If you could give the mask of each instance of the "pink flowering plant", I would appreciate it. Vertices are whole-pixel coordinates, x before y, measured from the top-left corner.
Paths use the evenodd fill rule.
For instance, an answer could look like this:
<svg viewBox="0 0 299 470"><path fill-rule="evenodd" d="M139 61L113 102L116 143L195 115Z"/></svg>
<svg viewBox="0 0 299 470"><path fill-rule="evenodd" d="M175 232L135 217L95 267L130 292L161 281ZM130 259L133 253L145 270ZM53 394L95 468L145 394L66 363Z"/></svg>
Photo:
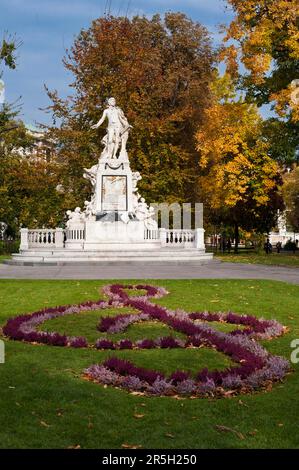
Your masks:
<svg viewBox="0 0 299 470"><path fill-rule="evenodd" d="M109 385L127 390L155 396L163 395L168 396L174 395L203 397L208 396L226 396L232 393L246 393L268 386L273 382L282 380L289 370L289 363L282 357L270 355L257 341L270 339L283 335L286 329L281 324L274 320L259 319L251 315L241 315L231 312L226 313L198 312L188 313L182 310L173 311L157 304L150 302L150 298L160 298L168 293L164 288L148 285L126 285L115 284L104 286L103 291L108 300L90 301L75 305L69 305L50 308L9 319L2 332L11 339L57 346L80 348L92 347L101 350L111 350L194 348L204 347L211 348L228 356L234 364L226 369L210 371L206 368L200 369L193 377L188 371L178 370L167 376L159 371L136 366L133 362L111 356L101 364L90 365L84 372L85 377L100 384ZM44 322L61 316L78 314L82 312L112 308L132 308L139 313L133 313L102 317L97 326L99 332L111 335L125 332L130 325L141 322L150 321L159 322L184 335L186 339L180 339L171 335L154 339L145 338L134 342L127 338L115 341L109 338L99 338L94 345L88 344L87 338L63 335L57 332L42 331L38 329ZM226 334L214 328L211 322L219 322L242 327ZM143 291L142 295L128 295L129 290L136 291Z"/></svg>

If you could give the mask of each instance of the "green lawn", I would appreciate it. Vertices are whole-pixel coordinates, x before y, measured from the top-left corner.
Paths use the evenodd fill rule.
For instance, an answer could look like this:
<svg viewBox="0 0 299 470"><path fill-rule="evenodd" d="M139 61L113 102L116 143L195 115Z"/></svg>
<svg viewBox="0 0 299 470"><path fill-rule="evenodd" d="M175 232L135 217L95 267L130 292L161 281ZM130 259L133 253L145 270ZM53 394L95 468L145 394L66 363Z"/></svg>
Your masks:
<svg viewBox="0 0 299 470"><path fill-rule="evenodd" d="M294 371L289 375L284 383L275 385L271 391L223 399L180 399L135 396L113 388L105 388L81 379L82 370L93 363L100 362L112 353L86 349L82 350L21 343L6 340L6 364L0 364L0 427L0 448L65 448L79 446L83 448L120 448L123 444L138 445L144 448L299 448L299 366L294 366ZM171 308L183 308L188 311L207 309L217 311L230 309L242 313L250 313L268 318L275 318L291 329L286 336L262 344L273 354L279 354L289 358L291 340L299 337L299 286L272 281L206 280L184 280L174 281L148 281L166 287L171 294L156 301ZM99 298L99 287L108 281L36 281L0 280L0 325L4 324L7 318L47 306L79 302ZM228 358L212 350L177 350L123 351L115 353L122 357L134 360L138 364L169 372L181 367L194 372L205 365L211 369L228 366ZM101 335L94 330L100 315L107 315L107 310L81 314L82 318L71 316L49 321L42 326L50 330L57 330L71 334L86 334L91 341ZM117 337L141 338L145 336L154 337L170 333L167 327L155 324L131 325L126 333ZM236 432L221 432L217 426L225 426Z"/></svg>
<svg viewBox="0 0 299 470"><path fill-rule="evenodd" d="M0 264L5 260L10 258L12 256L10 255L6 255L8 254L4 255L0 255Z"/></svg>
<svg viewBox="0 0 299 470"><path fill-rule="evenodd" d="M222 254L216 254L215 256L223 261L229 262L240 263L259 264L280 266L295 267L299 267L299 253L294 254L292 253L282 253L278 254L276 253L272 253L268 255L264 254L258 254L253 252L249 252L245 254L242 253L236 254L231 253L231 254L226 253Z"/></svg>

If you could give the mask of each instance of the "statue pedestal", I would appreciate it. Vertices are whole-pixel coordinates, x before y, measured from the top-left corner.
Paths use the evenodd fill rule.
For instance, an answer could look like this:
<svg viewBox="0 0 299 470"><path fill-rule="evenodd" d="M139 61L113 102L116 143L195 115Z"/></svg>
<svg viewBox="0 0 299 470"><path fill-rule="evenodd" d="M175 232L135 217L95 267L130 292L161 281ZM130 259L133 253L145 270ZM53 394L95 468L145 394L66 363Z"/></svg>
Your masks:
<svg viewBox="0 0 299 470"><path fill-rule="evenodd" d="M115 212L121 215L126 212L130 213L133 212L133 186L132 182L133 176L130 168L129 161L119 158L121 159L107 160L100 160L98 166L95 195L95 211L98 216L105 213Z"/></svg>
<svg viewBox="0 0 299 470"><path fill-rule="evenodd" d="M145 231L144 222L138 221L131 221L126 224L121 221L111 222L91 221L87 221L85 227L85 238L84 249L94 249L103 247L103 245L111 245L112 248L116 244L121 244L133 246L140 243L144 243L145 237Z"/></svg>
<svg viewBox="0 0 299 470"><path fill-rule="evenodd" d="M65 246L67 250L80 249L85 251L92 250L123 250L141 248L147 249L154 248L159 244L159 240L147 241L149 225L153 230L157 230L157 225L144 199L139 200L139 195L137 191L137 181L141 179L140 173L132 173L127 155L123 155L116 159L110 159L100 158L98 164L94 169L94 193L90 202L86 201L89 212L80 213L80 208L75 209L67 225L67 240ZM90 174L92 169L86 171Z"/></svg>

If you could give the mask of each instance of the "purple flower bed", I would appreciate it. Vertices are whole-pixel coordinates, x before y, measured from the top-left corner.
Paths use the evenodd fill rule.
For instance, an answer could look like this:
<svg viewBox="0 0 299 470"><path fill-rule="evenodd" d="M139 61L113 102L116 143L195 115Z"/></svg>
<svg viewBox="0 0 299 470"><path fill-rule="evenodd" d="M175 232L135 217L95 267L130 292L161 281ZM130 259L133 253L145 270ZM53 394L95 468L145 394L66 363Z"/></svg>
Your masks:
<svg viewBox="0 0 299 470"><path fill-rule="evenodd" d="M201 312L194 312L188 316L193 320L199 320L209 322L223 322L235 325L241 325L247 327L247 328L232 331L230 335L242 335L253 336L260 339L270 339L282 335L284 332L284 327L275 320L263 320L250 315L238 315L231 312L227 313L217 312L219 313Z"/></svg>
<svg viewBox="0 0 299 470"><path fill-rule="evenodd" d="M272 356L255 340L268 339L282 335L286 329L275 320L259 319L250 315L239 315L232 312L227 313L195 312L190 314L181 310L173 311L150 302L148 298L160 298L168 292L160 287L145 285L127 285L116 284L103 287L103 292L110 300L89 301L78 305L70 305L47 309L9 319L2 332L11 339L58 346L67 346L77 348L85 348L89 346L86 337L69 337L56 332L39 331L38 327L44 322L60 316L113 307L118 308L134 308L138 313L103 317L98 324L99 331L111 334L123 332L132 324L144 321L157 321L186 336L185 340L169 336L153 340L145 338L134 343L127 338L116 342L106 338L98 339L94 345L97 350L155 349L211 347L228 356L236 364L224 370L209 371L205 368L200 370L192 377L188 372L178 370L168 377L158 371L136 366L132 363L112 356L102 364L91 366L84 372L90 379L102 384L120 387L132 391L139 391L152 395L178 395L191 396L222 395L228 390L235 392L246 392L255 390L275 381L282 380L289 369L289 362L278 356ZM244 327L228 333L221 332L213 328L209 322L221 322ZM127 290L145 291L144 295L128 296Z"/></svg>
<svg viewBox="0 0 299 470"><path fill-rule="evenodd" d="M86 339L87 338L81 337L75 337L70 339L70 343L69 343L71 347L78 348L84 348L88 347L88 343Z"/></svg>
<svg viewBox="0 0 299 470"><path fill-rule="evenodd" d="M115 347L113 341L106 339L98 339L95 345L97 349L115 349Z"/></svg>
<svg viewBox="0 0 299 470"><path fill-rule="evenodd" d="M88 343L87 339L82 337L68 337L57 332L39 331L37 329L40 325L47 321L61 316L79 314L84 311L89 311L103 309L107 308L109 306L108 302L101 300L94 302L90 301L75 305L70 305L47 308L30 314L21 315L8 320L6 324L3 328L4 335L12 339L46 344L56 346L68 346L76 348L88 347Z"/></svg>
<svg viewBox="0 0 299 470"><path fill-rule="evenodd" d="M128 326L134 323L150 320L150 316L146 314L143 313L139 314L123 314L115 316L111 316L103 317L100 321L98 328L100 332L105 332L110 334L113 333L120 333L126 330Z"/></svg>

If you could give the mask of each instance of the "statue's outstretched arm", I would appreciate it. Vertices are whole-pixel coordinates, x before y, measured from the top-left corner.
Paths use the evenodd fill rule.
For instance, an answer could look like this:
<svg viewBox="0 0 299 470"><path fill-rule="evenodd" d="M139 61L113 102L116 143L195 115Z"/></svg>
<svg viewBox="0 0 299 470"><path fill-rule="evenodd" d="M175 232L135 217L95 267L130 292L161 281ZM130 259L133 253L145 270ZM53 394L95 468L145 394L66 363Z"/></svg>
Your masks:
<svg viewBox="0 0 299 470"><path fill-rule="evenodd" d="M105 121L107 113L106 109L103 113L102 117L101 118L98 122L98 123L95 124L91 126L92 129L96 129L101 126L104 121Z"/></svg>

